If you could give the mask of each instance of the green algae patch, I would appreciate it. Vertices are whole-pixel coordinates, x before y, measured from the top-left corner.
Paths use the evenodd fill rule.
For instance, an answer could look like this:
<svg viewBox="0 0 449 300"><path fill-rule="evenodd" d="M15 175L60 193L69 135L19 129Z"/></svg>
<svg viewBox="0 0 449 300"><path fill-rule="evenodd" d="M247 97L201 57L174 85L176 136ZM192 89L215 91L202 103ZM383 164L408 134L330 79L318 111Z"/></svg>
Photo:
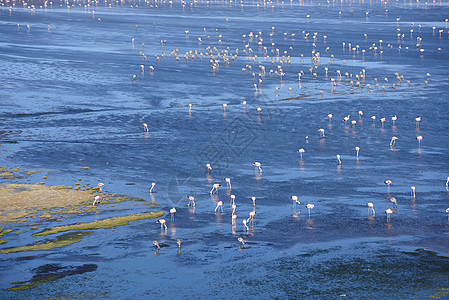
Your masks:
<svg viewBox="0 0 449 300"><path fill-rule="evenodd" d="M4 249L0 249L0 253L5 254L28 251L38 251L49 250L66 246L76 243L81 241L81 238L92 233L93 232L77 232L65 234L52 241L47 242L39 244L22 246Z"/></svg>
<svg viewBox="0 0 449 300"><path fill-rule="evenodd" d="M38 236L42 236L47 235L74 230L90 230L103 228L106 229L112 228L118 226L128 225L129 222L141 220L145 219L158 218L163 216L165 214L162 212L151 212L147 214L131 214L127 216L122 216L99 220L89 223L80 223L72 225L58 226L47 230L42 232L33 234L33 235Z"/></svg>
<svg viewBox="0 0 449 300"><path fill-rule="evenodd" d="M7 243L7 241L0 239L0 244L2 244Z"/></svg>

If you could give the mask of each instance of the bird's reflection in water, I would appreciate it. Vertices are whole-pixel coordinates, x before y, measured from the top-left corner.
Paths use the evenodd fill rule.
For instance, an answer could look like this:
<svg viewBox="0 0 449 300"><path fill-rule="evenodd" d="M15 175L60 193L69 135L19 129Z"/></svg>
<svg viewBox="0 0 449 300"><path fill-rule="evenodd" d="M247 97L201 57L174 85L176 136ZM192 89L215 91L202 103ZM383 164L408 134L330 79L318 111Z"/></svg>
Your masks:
<svg viewBox="0 0 449 300"><path fill-rule="evenodd" d="M223 214L217 213L215 214L216 218L216 223L217 221L218 226L222 226L223 224Z"/></svg>
<svg viewBox="0 0 449 300"><path fill-rule="evenodd" d="M298 161L300 171L303 172L304 171L304 167L305 165L303 160L299 160L299 163Z"/></svg>
<svg viewBox="0 0 449 300"><path fill-rule="evenodd" d="M310 217L306 220L307 228L309 230L313 230L314 228L314 222Z"/></svg>
<svg viewBox="0 0 449 300"><path fill-rule="evenodd" d="M195 221L195 207L193 206L194 207L190 207L189 210L189 217L191 221Z"/></svg>

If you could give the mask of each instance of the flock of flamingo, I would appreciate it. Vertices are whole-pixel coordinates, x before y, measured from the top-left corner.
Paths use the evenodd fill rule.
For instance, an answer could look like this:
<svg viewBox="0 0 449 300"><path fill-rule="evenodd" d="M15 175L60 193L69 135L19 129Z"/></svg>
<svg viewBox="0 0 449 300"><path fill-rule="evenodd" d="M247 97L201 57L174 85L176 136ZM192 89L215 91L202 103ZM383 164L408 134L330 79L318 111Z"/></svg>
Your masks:
<svg viewBox="0 0 449 300"><path fill-rule="evenodd" d="M406 82L409 89L412 83L402 74L395 72L393 78L373 78L374 82L368 82L365 68L356 73L346 72L337 67L333 70L336 60L328 40L328 35L315 32L278 32L273 25L270 32L252 31L241 35L243 46L239 48L221 47L225 38L222 32L204 27L202 35L194 38L200 49L191 49L183 53L177 48L170 51L170 55L177 63L207 60L214 75L220 71L220 67L243 61L247 62L241 68L243 76L250 76L255 92L262 93L262 84L269 79L280 80L280 86L274 87L274 95L278 97L288 71L295 64L294 59L298 58L301 63L310 59L310 67L305 70L295 70L293 75L297 80L299 90L307 75L314 81L322 74L325 80L330 83L331 94L340 86L348 86L351 91L364 89L367 93L378 91L384 92L393 91ZM422 58L425 52L422 35L426 33L420 24L411 23L409 28L400 28L403 24L398 17L393 19L395 27L390 36L392 40L388 42L383 40L369 41L367 33L363 33L363 41L359 43L345 41L340 43L341 48L337 49L345 54L351 54L354 60L365 60L365 56L369 54L375 59L381 60L383 55L396 49L398 55L402 52L412 50L407 44L412 42L416 47L416 54ZM145 43L132 38L132 46L140 45L139 58L142 62L137 65L142 77L147 69L152 76L158 70L153 64L148 65L148 58L153 56L155 64L163 61L167 55L163 48L172 41L160 40L162 50L160 54L145 54ZM253 226L256 213L256 197L252 197L253 209L241 222L245 232L249 232L249 226ZM237 221L235 195L230 194L231 223L234 227ZM302 40L310 53L309 57L293 48L297 39ZM397 207L397 200L393 197L389 199L395 207L385 209L386 221L390 222L391 216ZM432 26L432 36L441 39L445 33L444 29ZM154 8L165 5L165 1L156 1L152 4L145 0L144 5ZM277 3L265 0L260 3L266 9L273 9ZM217 201L214 214L223 214L223 201ZM346 126L348 122L355 128L357 122L348 115L343 120ZM221 183L214 183L209 193L214 194L218 193ZM430 82L431 74L427 72L422 78L426 88ZM255 173L262 174L262 163L254 162ZM369 215L375 216L374 204L370 202L367 205ZM196 207L195 198L189 195L187 206ZM195 7L197 1L190 3L181 0L182 7ZM301 204L297 195L291 195L294 207ZM166 219L158 219L162 230L167 230ZM187 41L194 32L187 29L183 32ZM318 129L320 139L326 139L325 129ZM309 219L315 205L307 202ZM398 137L392 136L389 147L395 147ZM225 178L227 189L232 191L231 178ZM95 11L87 4L83 7L95 17ZM177 209L173 207L169 211L173 222ZM387 1L381 1L380 4L388 15ZM306 149L300 148L298 151L301 162ZM389 193L392 181L388 179L384 181ZM148 123L141 123L145 132L150 132ZM207 162L206 173L212 172L212 166ZM415 198L415 186L411 186L411 197ZM420 147L423 138L420 134L416 139ZM415 117L416 127L420 125L421 117ZM342 165L341 156L337 153L337 164ZM304 22L309 22L311 15L306 13ZM223 102L222 107L225 113L229 104ZM398 119L396 115L390 118L394 125ZM134 83L139 79L135 73L131 78ZM156 183L152 182L150 193L154 192ZM379 118L383 129L386 118ZM286 42L291 40L292 44L283 50ZM339 63L345 67L347 60L341 59ZM345 14L339 11L337 16L340 20ZM188 104L190 114L195 103ZM360 147L354 147L358 159ZM366 10L364 17L368 20L370 12ZM322 64L323 57L327 57L327 65ZM96 196L93 205L98 204L100 199ZM324 90L320 89L319 95L323 98ZM372 122L376 122L377 116L371 116ZM449 19L443 20L447 29ZM449 176L446 182L446 188L449 189ZM328 114L330 123L334 115ZM181 248L181 239L177 240L179 248ZM155 240L154 244L159 250L160 246ZM274 41L280 36L283 42ZM444 49L438 48L436 52L441 53ZM35 8L32 4L29 8L34 12ZM258 107L256 112L261 113L262 108ZM358 111L360 119L364 112ZM31 26L27 24L27 30L31 31ZM245 242L239 238L243 248ZM449 207L446 211L449 221ZM173 1L168 1L171 8ZM21 24L16 24L19 31ZM227 17L224 22L230 22ZM47 7L47 0L43 6ZM291 95L292 88L288 88ZM10 12L15 8L10 7ZM244 60L238 60L243 56ZM241 1L242 10L244 5Z"/></svg>
<svg viewBox="0 0 449 300"><path fill-rule="evenodd" d="M253 210L249 212L248 218L243 218L242 223L244 232L248 234L250 227L248 226L253 226L256 213L256 197L252 197ZM237 217L236 211L237 207L235 200L236 196L232 193L230 196L231 218L231 224L235 229ZM391 222L391 216L396 210L398 205L396 197L392 197L388 200L393 204L393 208L388 208L384 209L386 222ZM223 201L217 201L214 211L215 214L223 214ZM209 195L217 194L222 185L219 183L213 183ZM371 201L365 204L368 208L368 216L375 216L374 204ZM262 175L262 164L259 162L254 162L253 165L258 176ZM301 205L298 195L292 195L291 198L296 213L296 205ZM188 202L186 206L195 207L196 205L194 196L187 196ZM165 219L160 219L156 222L161 225L161 230L165 231L168 229ZM308 217L311 218L311 212L315 207L313 203L309 203L304 206L308 209ZM416 186L410 186L410 198L416 199ZM232 188L230 178L225 178L226 187L230 195ZM392 181L388 179L383 182L387 187L387 192L389 195ZM325 129L318 129L320 139L326 139ZM177 211L174 207L170 209L171 221L174 222L174 216ZM398 138L393 136L390 142L390 147L393 149ZM208 176L213 169L209 162L205 165ZM300 161L303 160L304 149L300 148L297 152L300 153ZM242 243L241 250L244 246L246 241L240 236L238 240ZM415 117L417 129L422 117ZM336 155L337 159L337 165L342 165L340 155ZM357 160L359 156L360 147L355 147ZM155 182L153 182L150 189L150 193L154 193ZM398 118L395 114L391 119L394 125ZM449 191L449 175L446 181L446 190ZM350 119L349 115L342 120L346 123ZM419 143L419 148L422 136L415 137ZM148 132L148 126L144 122L144 131ZM329 122L332 120L333 114L328 114ZM381 118L382 128L386 118ZM155 246L160 249L158 242L154 241ZM449 207L446 210L449 222ZM359 118L363 115L363 111L359 111ZM262 108L258 107L256 111L260 112ZM375 121L375 115L370 118ZM178 245L180 245L180 239L178 239Z"/></svg>

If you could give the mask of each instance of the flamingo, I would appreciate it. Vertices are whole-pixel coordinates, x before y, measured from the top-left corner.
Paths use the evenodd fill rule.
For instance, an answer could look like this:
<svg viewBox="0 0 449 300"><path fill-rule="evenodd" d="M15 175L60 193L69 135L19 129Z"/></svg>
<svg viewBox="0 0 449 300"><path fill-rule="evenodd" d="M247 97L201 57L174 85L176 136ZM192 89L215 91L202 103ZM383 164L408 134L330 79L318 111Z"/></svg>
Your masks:
<svg viewBox="0 0 449 300"><path fill-rule="evenodd" d="M246 231L249 231L249 227L247 225L247 220L245 219L243 220L242 221L242 222L244 226Z"/></svg>
<svg viewBox="0 0 449 300"><path fill-rule="evenodd" d="M193 196L187 196L186 198L190 199L189 200L188 206L190 206L190 205L194 207L195 207L195 203L194 199L195 200Z"/></svg>
<svg viewBox="0 0 449 300"><path fill-rule="evenodd" d="M318 130L320 133L320 138L325 138L324 129L320 129Z"/></svg>
<svg viewBox="0 0 449 300"><path fill-rule="evenodd" d="M235 195L231 195L230 198L232 202L232 205L235 205L235 198L236 196Z"/></svg>
<svg viewBox="0 0 449 300"><path fill-rule="evenodd" d="M381 118L380 120L382 124L382 129L384 125L384 123L386 120L386 118Z"/></svg>
<svg viewBox="0 0 449 300"><path fill-rule="evenodd" d="M394 212L389 208L385 210L386 218L387 218L387 222L391 221L390 220L390 215Z"/></svg>
<svg viewBox="0 0 449 300"><path fill-rule="evenodd" d="M249 214L249 218L247 219L247 223L251 223L252 226L253 224L254 217L256 213L255 211L251 211Z"/></svg>
<svg viewBox="0 0 449 300"><path fill-rule="evenodd" d="M337 158L337 165L341 165L341 162L340 155L337 154L336 156Z"/></svg>
<svg viewBox="0 0 449 300"><path fill-rule="evenodd" d="M390 146L395 146L395 142L398 138L395 136L394 135L391 139L390 144Z"/></svg>
<svg viewBox="0 0 449 300"><path fill-rule="evenodd" d="M373 203L369 202L365 204L368 206L368 212L370 216L372 213L373 217L375 215L375 211L373 205L374 207Z"/></svg>
<svg viewBox="0 0 449 300"><path fill-rule="evenodd" d="M447 214L448 212L448 222L449 220L449 208L447 208L446 211Z"/></svg>
<svg viewBox="0 0 449 300"><path fill-rule="evenodd" d="M223 203L222 201L218 201L217 205L215 209L215 213L218 211L216 210L221 210L221 212L223 212L223 208L222 207Z"/></svg>
<svg viewBox="0 0 449 300"><path fill-rule="evenodd" d="M306 207L307 208L309 213L309 218L310 216L311 210L314 209L314 204L307 204Z"/></svg>
<svg viewBox="0 0 449 300"><path fill-rule="evenodd" d="M294 207L296 204L300 205L301 204L298 200L298 196L293 195L292 197L291 195L291 199L294 201L293 203Z"/></svg>
<svg viewBox="0 0 449 300"><path fill-rule="evenodd" d="M154 193L154 188L156 184L155 182L152 182L151 187L149 192L152 193Z"/></svg>
<svg viewBox="0 0 449 300"><path fill-rule="evenodd" d="M235 214L236 210L236 205L234 204L232 205L231 206L232 210L232 214Z"/></svg>
<svg viewBox="0 0 449 300"><path fill-rule="evenodd" d="M173 207L171 210L170 208L171 220L174 221L174 214L176 213L176 209Z"/></svg>
<svg viewBox="0 0 449 300"><path fill-rule="evenodd" d="M154 246L158 248L158 252L160 248L160 246L157 240L154 240L153 242Z"/></svg>
<svg viewBox="0 0 449 300"><path fill-rule="evenodd" d="M390 201L395 205L393 206L397 207L397 199L393 197L391 199L390 197Z"/></svg>
<svg viewBox="0 0 449 300"><path fill-rule="evenodd" d="M395 126L395 121L397 120L397 116L396 115L391 118L391 119L393 122L393 126Z"/></svg>
<svg viewBox="0 0 449 300"><path fill-rule="evenodd" d="M148 124L146 123L141 124L144 126L144 130L145 132L149 132Z"/></svg>
<svg viewBox="0 0 449 300"><path fill-rule="evenodd" d="M167 230L166 221L165 219L160 219L156 222L161 224L161 229L163 229Z"/></svg>
<svg viewBox="0 0 449 300"><path fill-rule="evenodd" d="M100 194L102 192L102 188L104 185L104 184L100 182L101 183L98 183L97 187L99 188Z"/></svg>
<svg viewBox="0 0 449 300"><path fill-rule="evenodd" d="M181 249L181 240L179 237L176 241L177 244L179 249Z"/></svg>
<svg viewBox="0 0 449 300"><path fill-rule="evenodd" d="M254 201L256 201L256 197L253 197L251 198L252 200L254 208L256 206L256 202Z"/></svg>
<svg viewBox="0 0 449 300"><path fill-rule="evenodd" d="M388 192L390 192L390 186L392 183L392 181L390 180L385 180L384 182L388 187Z"/></svg>
<svg viewBox="0 0 449 300"><path fill-rule="evenodd" d="M301 153L300 154L300 158L302 161L302 156L305 151L303 148L300 148L297 152Z"/></svg>
<svg viewBox="0 0 449 300"><path fill-rule="evenodd" d="M207 162L206 167L208 174L211 169L212 171L212 168L210 164L208 163Z"/></svg>
<svg viewBox="0 0 449 300"><path fill-rule="evenodd" d="M231 217L232 219L232 226L234 226L237 218L237 215L233 213Z"/></svg>
<svg viewBox="0 0 449 300"><path fill-rule="evenodd" d="M363 111L360 110L358 113L359 114L359 118L362 118L363 114Z"/></svg>
<svg viewBox="0 0 449 300"><path fill-rule="evenodd" d="M423 138L422 136L417 136L416 139L417 139L419 143L419 147L420 147L420 143Z"/></svg>
<svg viewBox="0 0 449 300"><path fill-rule="evenodd" d="M411 196L414 200L415 198L415 188L416 190L415 186L411 186Z"/></svg>
<svg viewBox="0 0 449 300"><path fill-rule="evenodd" d="M447 178L446 184L446 188L448 188L449 186L449 175Z"/></svg>
<svg viewBox="0 0 449 300"><path fill-rule="evenodd" d="M221 185L217 183L216 183L214 184L213 185L213 186L210 192L211 195L217 192L218 192L218 187L222 186Z"/></svg>
<svg viewBox="0 0 449 300"><path fill-rule="evenodd" d="M329 122L331 122L333 115L332 114L328 114Z"/></svg>
<svg viewBox="0 0 449 300"><path fill-rule="evenodd" d="M371 116L372 121L373 119L373 125L375 120L376 120L376 116Z"/></svg>
<svg viewBox="0 0 449 300"><path fill-rule="evenodd" d="M227 183L227 187L230 191L231 189L231 182L230 178L225 178L225 182Z"/></svg>
<svg viewBox="0 0 449 300"><path fill-rule="evenodd" d="M238 240L242 245L241 244L241 248L244 248L245 244L245 242L243 238L241 237L239 237Z"/></svg>
<svg viewBox="0 0 449 300"><path fill-rule="evenodd" d="M356 156L358 159L360 147L356 146L358 147L355 147L356 152Z"/></svg>
<svg viewBox="0 0 449 300"><path fill-rule="evenodd" d="M100 201L100 197L98 194L97 197L96 195L92 204L93 205L95 205L99 203Z"/></svg>
<svg viewBox="0 0 449 300"><path fill-rule="evenodd" d="M420 127L420 125L421 117L416 117L415 119L416 123L416 127Z"/></svg>
<svg viewBox="0 0 449 300"><path fill-rule="evenodd" d="M262 173L261 164L260 162L255 162L254 161L253 166L255 166L255 170L257 171L257 167L259 169L259 173Z"/></svg>
<svg viewBox="0 0 449 300"><path fill-rule="evenodd" d="M192 105L193 104L189 104L189 113L191 113Z"/></svg>

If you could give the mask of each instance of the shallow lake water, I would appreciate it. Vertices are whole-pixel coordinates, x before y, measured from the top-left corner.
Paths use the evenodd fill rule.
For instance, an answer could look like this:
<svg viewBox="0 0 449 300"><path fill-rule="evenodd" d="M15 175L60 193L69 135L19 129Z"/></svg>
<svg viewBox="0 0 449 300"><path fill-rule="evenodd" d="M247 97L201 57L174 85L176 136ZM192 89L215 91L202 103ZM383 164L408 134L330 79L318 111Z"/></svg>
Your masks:
<svg viewBox="0 0 449 300"><path fill-rule="evenodd" d="M139 298L143 297L212 298L398 298L449 297L449 223L448 219L449 193L445 186L449 171L449 70L449 2L371 1L296 1L288 2L148 1L89 3L69 1L70 9L58 2L10 6L11 2L2 1L0 12L0 145L2 166L51 171L45 183L71 185L79 178L93 186L102 181L106 191L145 199L120 203L113 208L100 205L96 215L75 215L61 222L40 222L40 229L146 211L153 202L166 214L167 232L154 219L133 222L126 226L97 230L71 246L45 251L0 254L0 297L11 299L50 298ZM46 241L31 235L28 223L3 226L18 231L19 235L6 235L1 249ZM22 291L9 291L17 282L56 278ZM236 195L236 226L231 225L230 194ZM241 222L255 209L254 225L247 232ZM41 182L40 174L14 182ZM223 201L223 213L213 214L218 201ZM188 195L195 196L196 208L188 207ZM375 217L368 214L367 202L374 203ZM209 195L214 183L222 184L217 194ZM383 211L388 208L395 210L388 222ZM232 191L226 190L225 176L231 179ZM262 174L253 167L253 162L261 162ZM319 52L319 61L312 62L312 51ZM170 218L169 209L178 209L173 222ZM163 247L157 252L152 240L158 240ZM293 205L291 195L297 195L301 204ZM148 193L152 182L156 182L155 193ZM395 146L389 146L392 136L398 137ZM411 197L411 186L416 186L416 198ZM309 216L306 204L315 204ZM144 132L142 123L148 123L149 133ZM212 171L206 172L206 163L211 163ZM247 241L242 249L238 237ZM325 138L321 138L318 129L324 129ZM389 190L383 181L392 180ZM414 118L423 117L418 127ZM297 150L305 149L302 160ZM176 239L183 241L179 252ZM358 158L354 147L361 147ZM350 114L349 122L341 121ZM397 207L390 201L397 198Z"/></svg>

